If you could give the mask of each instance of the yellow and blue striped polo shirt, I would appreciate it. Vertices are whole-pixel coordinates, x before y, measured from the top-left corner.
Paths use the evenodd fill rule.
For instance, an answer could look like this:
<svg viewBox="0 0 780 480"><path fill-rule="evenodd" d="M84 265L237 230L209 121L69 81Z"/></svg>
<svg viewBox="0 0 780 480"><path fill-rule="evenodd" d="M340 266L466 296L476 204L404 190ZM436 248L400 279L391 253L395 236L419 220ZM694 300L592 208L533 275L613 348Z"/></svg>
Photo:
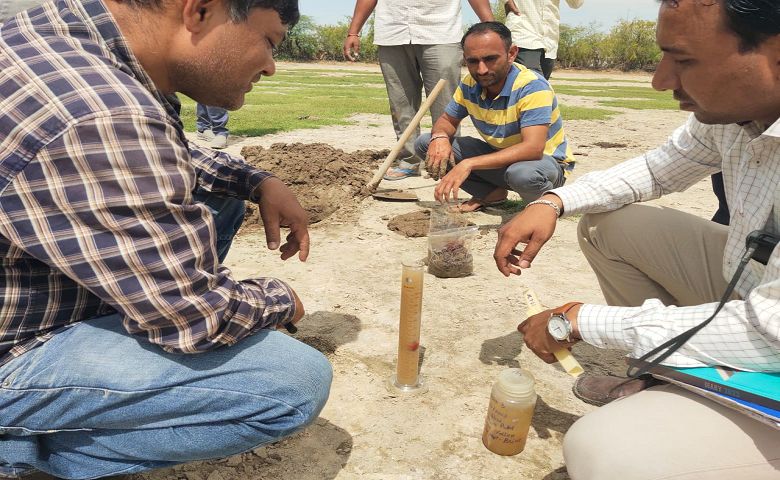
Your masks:
<svg viewBox="0 0 780 480"><path fill-rule="evenodd" d="M521 128L539 125L550 125L544 153L565 164L568 171L574 167L574 159L566 139L557 99L552 88L542 75L519 64L513 64L507 77L505 85L499 95L492 99L487 99L486 92L469 73L464 77L445 111L450 116L460 119L470 116L474 125L487 143L497 149L503 149L522 142Z"/></svg>

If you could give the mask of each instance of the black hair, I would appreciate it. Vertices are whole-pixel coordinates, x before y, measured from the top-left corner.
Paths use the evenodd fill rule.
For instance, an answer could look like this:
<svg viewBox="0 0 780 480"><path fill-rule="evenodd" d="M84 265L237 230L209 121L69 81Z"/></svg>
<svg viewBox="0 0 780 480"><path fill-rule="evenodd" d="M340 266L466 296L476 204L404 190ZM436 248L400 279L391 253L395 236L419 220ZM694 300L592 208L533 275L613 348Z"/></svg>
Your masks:
<svg viewBox="0 0 780 480"><path fill-rule="evenodd" d="M776 0L723 0L723 6L725 13L727 27L739 36L741 41L740 49L744 51L749 51L754 49L770 38L780 34L780 3Z"/></svg>
<svg viewBox="0 0 780 480"><path fill-rule="evenodd" d="M462 48L464 47L465 41L468 36L492 31L499 35L505 46L507 51L511 48L512 42L511 32L503 23L494 21L488 21L474 24L469 28L463 36L460 43Z"/></svg>
<svg viewBox="0 0 780 480"><path fill-rule="evenodd" d="M256 8L261 8L274 10L279 14L282 24L291 28L297 23L300 17L300 13L298 7L298 0L224 0L230 17L235 22L242 22L246 20L251 9ZM146 8L154 8L159 9L163 7L166 0L127 0L128 4L135 7Z"/></svg>

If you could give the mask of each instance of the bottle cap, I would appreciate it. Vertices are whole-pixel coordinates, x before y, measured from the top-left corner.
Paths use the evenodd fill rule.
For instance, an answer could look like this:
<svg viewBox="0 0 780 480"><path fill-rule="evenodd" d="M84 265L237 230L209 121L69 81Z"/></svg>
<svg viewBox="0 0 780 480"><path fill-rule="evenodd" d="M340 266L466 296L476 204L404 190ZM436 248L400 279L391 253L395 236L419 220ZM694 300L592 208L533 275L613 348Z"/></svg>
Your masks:
<svg viewBox="0 0 780 480"><path fill-rule="evenodd" d="M514 397L523 398L532 396L535 392L534 387L535 381L533 377L528 371L517 368L503 370L499 375L496 385L508 395Z"/></svg>

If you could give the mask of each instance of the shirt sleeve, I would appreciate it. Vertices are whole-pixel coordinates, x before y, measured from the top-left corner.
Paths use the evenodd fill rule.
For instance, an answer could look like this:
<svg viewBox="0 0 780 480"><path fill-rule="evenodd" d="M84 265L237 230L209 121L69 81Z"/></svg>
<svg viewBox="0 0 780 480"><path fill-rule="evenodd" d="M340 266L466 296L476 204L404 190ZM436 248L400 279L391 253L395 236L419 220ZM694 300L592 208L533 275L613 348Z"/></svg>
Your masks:
<svg viewBox="0 0 780 480"><path fill-rule="evenodd" d="M467 88L462 81L453 95L453 97L445 109L445 113L454 118L458 119L462 119L468 116L468 112L464 92Z"/></svg>
<svg viewBox="0 0 780 480"><path fill-rule="evenodd" d="M256 201L255 190L263 181L273 175L249 165L241 158L222 152L200 146L190 142L188 146L193 165L196 170L198 184L205 190L220 195L234 197L239 199Z"/></svg>
<svg viewBox="0 0 780 480"><path fill-rule="evenodd" d="M291 287L276 278L264 278L239 281L217 261L214 222L207 208L191 200L197 179L190 152L179 140L175 128L163 120L136 113L115 112L77 123L39 151L36 158L42 178L23 178L18 194L29 218L44 219L37 222L22 218L3 228L8 239L28 239L22 249L71 278L124 315L124 324L129 333L140 334L170 352L195 353L234 343L261 328L271 328L290 320L296 311ZM251 186L258 176L234 162L217 155L209 172L218 171L210 182L220 190L234 184ZM230 174L230 165L239 165L235 174Z"/></svg>
<svg viewBox="0 0 780 480"><path fill-rule="evenodd" d="M720 170L722 157L713 144L711 127L701 124L692 115L686 123L675 131L666 144L643 155L627 161L606 170L588 173L569 186L562 187L550 191L561 198L564 208L563 216L610 211L632 203L649 201L669 193L683 191L707 176Z"/></svg>
<svg viewBox="0 0 780 480"><path fill-rule="evenodd" d="M535 80L530 82L521 89L520 95L515 107L518 111L518 121L520 129L531 126L546 125L550 125L552 121L554 94L548 84L540 80Z"/></svg>
<svg viewBox="0 0 780 480"><path fill-rule="evenodd" d="M720 365L742 370L775 372L780 371L780 249L775 249L766 268L762 281L745 299L727 302L715 318L677 351L665 360L664 364L679 367L693 367ZM717 307L716 303L685 307L666 306L656 299L649 299L641 307L617 307L590 305L583 305L578 313L577 322L583 340L600 348L614 348L629 351L631 357L638 358L666 341L703 322L710 317Z"/></svg>

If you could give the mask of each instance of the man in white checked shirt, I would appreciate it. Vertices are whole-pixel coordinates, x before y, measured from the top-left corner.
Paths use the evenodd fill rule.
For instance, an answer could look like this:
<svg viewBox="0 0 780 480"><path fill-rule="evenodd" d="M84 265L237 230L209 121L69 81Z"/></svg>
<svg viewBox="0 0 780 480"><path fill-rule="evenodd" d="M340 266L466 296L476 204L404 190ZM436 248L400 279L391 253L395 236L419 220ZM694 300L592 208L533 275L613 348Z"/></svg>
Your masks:
<svg viewBox="0 0 780 480"><path fill-rule="evenodd" d="M519 326L527 346L543 360L554 362L551 352L581 340L598 347L623 349L634 359L711 317L744 252L746 235L755 230L780 233L780 11L775 0L663 0L659 12L657 39L664 54L652 82L657 90L672 90L682 109L694 113L663 146L604 171L591 173L569 186L551 190L501 228L494 256L499 270L506 276L530 267L537 253L552 236L558 216L584 214L579 226L580 246L596 273L609 306L571 304L530 317ZM668 384L639 391L586 415L568 431L563 446L568 471L572 479L650 479L689 478L780 479L780 433L746 416ZM737 285L734 296L710 323L662 363L683 367L722 365L744 370L780 372L780 249L775 249L766 266L751 260ZM721 170L732 218L728 227L672 209L636 204L687 188ZM605 403L613 398L607 395L622 378L580 377L575 385L581 398ZM557 342L547 326L554 310L565 310L571 331ZM524 251L515 250L518 243L527 244Z"/></svg>
<svg viewBox="0 0 780 480"><path fill-rule="evenodd" d="M344 57L351 61L356 60L360 45L360 31L368 18L376 10L374 29L374 43L379 46L378 55L388 94L393 123L398 138L403 133L420 107L423 87L427 95L441 78L449 82L431 106L431 114L434 121L440 117L458 86L461 78L462 51L460 45L463 29L460 0L356 0L354 13L344 45ZM414 156L414 141L420 134L419 127L407 142L400 156L401 161L385 175L385 180L397 180L419 174L420 159ZM493 21L493 14L488 0L469 0L470 5L481 21Z"/></svg>

